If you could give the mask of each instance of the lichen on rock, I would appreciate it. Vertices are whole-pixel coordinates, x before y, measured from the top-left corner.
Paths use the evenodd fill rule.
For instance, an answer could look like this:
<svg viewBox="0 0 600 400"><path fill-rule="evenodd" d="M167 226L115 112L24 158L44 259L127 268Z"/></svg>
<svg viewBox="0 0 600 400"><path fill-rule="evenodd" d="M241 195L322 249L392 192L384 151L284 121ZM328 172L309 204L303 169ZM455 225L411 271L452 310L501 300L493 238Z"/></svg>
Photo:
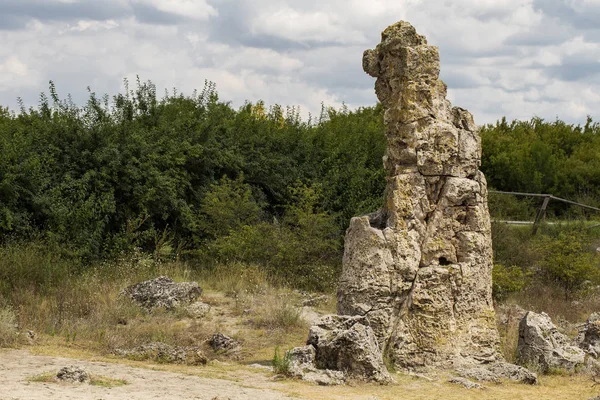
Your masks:
<svg viewBox="0 0 600 400"><path fill-rule="evenodd" d="M479 169L481 158L481 140L472 115L465 109L453 107L446 98L447 86L439 79L440 67L439 52L407 22L401 21L383 31L381 43L374 49L365 51L362 62L364 71L376 78L375 91L385 110L384 121L387 146L383 162L387 173L387 182L383 206L377 213L353 218L346 233L342 272L338 288L338 314L347 318L337 318L327 332L339 332L346 321L359 321L356 326L367 327L383 357L369 357L362 360L385 360L399 370L417 370L431 368L461 369L485 380L513 379L533 383L537 381L536 375L521 367L506 363L501 356L492 299L492 256L491 225L487 202L487 183ZM380 364L373 362L345 368L344 373L358 375L368 380L386 381L387 370L368 366ZM311 336L308 342L315 347L315 363L320 368L341 368L329 363L320 365L319 354L328 353L321 342L311 342ZM329 361L340 357L337 353L328 355ZM311 328L311 335L318 330L319 326ZM338 346L333 353L345 351Z"/></svg>
<svg viewBox="0 0 600 400"><path fill-rule="evenodd" d="M196 282L186 282L178 283L165 276L161 276L154 279L137 283L126 288L121 293L120 295L128 297L136 303L147 310L152 311L153 309L162 307L168 310L172 310L176 308L190 303L197 299L202 293L202 290Z"/></svg>
<svg viewBox="0 0 600 400"><path fill-rule="evenodd" d="M387 176L385 203L377 216L353 217L346 235L343 269L338 292L338 313L345 315L361 315L366 317L387 357L398 368L418 369L423 367L453 365L462 359L487 363L500 360L498 335L495 325L491 289L492 256L490 219L487 204L487 184L480 170L481 143L472 115L464 109L452 106L446 98L446 85L439 79L440 63L437 47L431 46L409 23L402 21L385 29L378 47L364 52L363 65L365 72L377 79L375 86L376 93L385 110L384 121L388 144L384 160Z"/></svg>

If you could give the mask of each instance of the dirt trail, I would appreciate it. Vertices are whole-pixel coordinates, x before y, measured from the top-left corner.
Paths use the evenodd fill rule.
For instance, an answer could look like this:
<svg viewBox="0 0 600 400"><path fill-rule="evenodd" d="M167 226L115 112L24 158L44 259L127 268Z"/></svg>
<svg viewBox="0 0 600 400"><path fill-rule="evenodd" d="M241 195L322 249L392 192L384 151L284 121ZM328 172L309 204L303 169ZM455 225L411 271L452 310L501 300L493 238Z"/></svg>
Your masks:
<svg viewBox="0 0 600 400"><path fill-rule="evenodd" d="M69 399L97 400L172 399L192 399L211 400L215 398L222 400L256 399L269 400L292 399L288 396L275 390L267 388L269 382L247 376L247 382L243 379L236 382L222 379L205 378L197 376L132 367L116 363L83 361L66 358L34 355L24 350L14 350L10 351L0 351L0 400ZM129 383L123 386L108 388L82 384L29 382L27 378L49 372L55 373L61 368L71 364L81 366L93 375L125 380Z"/></svg>

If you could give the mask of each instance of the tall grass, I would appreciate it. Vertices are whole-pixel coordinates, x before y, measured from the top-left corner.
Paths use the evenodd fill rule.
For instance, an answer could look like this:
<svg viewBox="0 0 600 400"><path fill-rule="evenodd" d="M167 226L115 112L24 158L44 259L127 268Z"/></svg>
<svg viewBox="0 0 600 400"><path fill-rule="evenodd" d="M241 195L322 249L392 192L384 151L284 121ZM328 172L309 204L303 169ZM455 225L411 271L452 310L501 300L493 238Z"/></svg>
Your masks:
<svg viewBox="0 0 600 400"><path fill-rule="evenodd" d="M95 263L86 266L63 255L48 255L50 247L44 249L40 243L29 246L22 244L7 244L0 246L0 266L3 276L3 286L0 295L0 312L0 346L12 345L17 325L24 330L32 330L44 338L68 344L75 342L93 350L109 353L118 348L125 349L153 342L159 342L180 346L200 346L217 330L245 331L245 335L262 335L266 332L282 331L274 337L277 343L266 342L267 346L273 346L291 335L297 335L305 326L298 307L298 294L284 288L257 266L234 263L205 268L178 261L162 261L150 254L135 252L116 260ZM199 320L194 319L182 308L173 312L157 309L150 314L119 293L128 285L165 274L176 281L196 281L206 290L202 300L215 303L216 311ZM53 272L52 265L58 269Z"/></svg>

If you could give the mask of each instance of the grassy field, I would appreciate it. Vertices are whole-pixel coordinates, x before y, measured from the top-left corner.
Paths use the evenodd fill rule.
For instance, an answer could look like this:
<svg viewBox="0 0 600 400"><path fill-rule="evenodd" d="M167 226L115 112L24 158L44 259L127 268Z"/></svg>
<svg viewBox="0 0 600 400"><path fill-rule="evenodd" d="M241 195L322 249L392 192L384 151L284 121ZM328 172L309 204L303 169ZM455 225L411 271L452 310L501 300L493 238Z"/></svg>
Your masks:
<svg viewBox="0 0 600 400"><path fill-rule="evenodd" d="M248 367L254 363L270 365L277 348L282 351L304 344L310 320L324 314L335 312L335 296L331 294L321 295L322 300L312 308L301 305L311 295L289 289L268 278L260 269L250 265L228 265L217 271L193 270L183 262L156 262L142 256L123 260L111 265L99 265L62 283L59 290L36 290L25 287L13 289L11 303L17 307L0 304L0 346L21 347L36 355L69 357L75 360L90 360L231 381L250 387L273 389L292 396L313 399L482 399L586 399L600 394L600 386L596 387L589 376L541 376L539 385L533 386L511 383L485 384L486 390L469 390L447 383L449 375L430 375L431 381L402 374L394 374L396 383L386 386L358 384L336 387L321 387L290 379L275 379L274 374ZM194 319L183 310L146 312L118 294L126 285L165 274L177 281L197 281L204 290L201 300L212 307L206 318ZM113 355L114 349L126 349L150 342L160 342L180 346L201 346L209 361L207 366L194 366L163 364L150 361L135 361ZM599 306L594 299L575 303L562 300L559 289L541 287L513 295L505 302L520 304L528 309L550 312L554 318L569 314L574 322L585 320L588 311ZM214 352L206 342L214 332L221 332L242 342L242 350L232 353ZM516 325L501 328L506 359L512 362L517 339ZM37 337L33 340L25 339L25 335L16 335L17 329L22 332L33 330ZM32 379L42 379L47 371L31 372Z"/></svg>

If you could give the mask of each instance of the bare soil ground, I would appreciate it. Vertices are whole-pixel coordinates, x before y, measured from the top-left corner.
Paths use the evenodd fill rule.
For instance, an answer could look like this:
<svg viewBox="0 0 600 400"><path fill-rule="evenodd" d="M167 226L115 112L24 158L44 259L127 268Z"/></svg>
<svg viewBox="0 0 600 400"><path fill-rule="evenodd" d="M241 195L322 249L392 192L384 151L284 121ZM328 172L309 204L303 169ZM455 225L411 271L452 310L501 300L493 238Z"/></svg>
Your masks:
<svg viewBox="0 0 600 400"><path fill-rule="evenodd" d="M27 350L0 350L0 400L71 399L95 400L176 399L229 400L248 399L272 400L279 399L348 399L371 400L412 399L514 399L588 399L600 393L600 388L594 386L590 378L561 376L543 377L540 385L536 386L508 383L487 385L485 390L470 390L446 383L446 376L435 377L432 381L396 374L397 383L386 386L360 384L335 387L323 387L292 380L275 380L270 373L256 370L240 364L212 363L204 367L174 366L107 358L83 353L79 355L71 350L63 349L66 357L54 355L62 349L31 347ZM89 385L30 381L41 374L55 373L65 365L78 365L88 370L92 375L125 380L127 385L112 387L102 387Z"/></svg>
<svg viewBox="0 0 600 400"><path fill-rule="evenodd" d="M33 355L24 349L0 352L0 400L24 399L82 399L86 400L109 399L121 400L146 399L229 399L233 400L244 399L278 400L292 398L268 387L273 385L261 374L250 375L238 382L227 380L189 375L165 371L159 371L108 362L83 361L60 357ZM86 384L79 384L44 382L30 382L31 377L45 373L55 373L61 368L71 364L81 366L93 375L125 380L127 385L112 387L103 387Z"/></svg>

